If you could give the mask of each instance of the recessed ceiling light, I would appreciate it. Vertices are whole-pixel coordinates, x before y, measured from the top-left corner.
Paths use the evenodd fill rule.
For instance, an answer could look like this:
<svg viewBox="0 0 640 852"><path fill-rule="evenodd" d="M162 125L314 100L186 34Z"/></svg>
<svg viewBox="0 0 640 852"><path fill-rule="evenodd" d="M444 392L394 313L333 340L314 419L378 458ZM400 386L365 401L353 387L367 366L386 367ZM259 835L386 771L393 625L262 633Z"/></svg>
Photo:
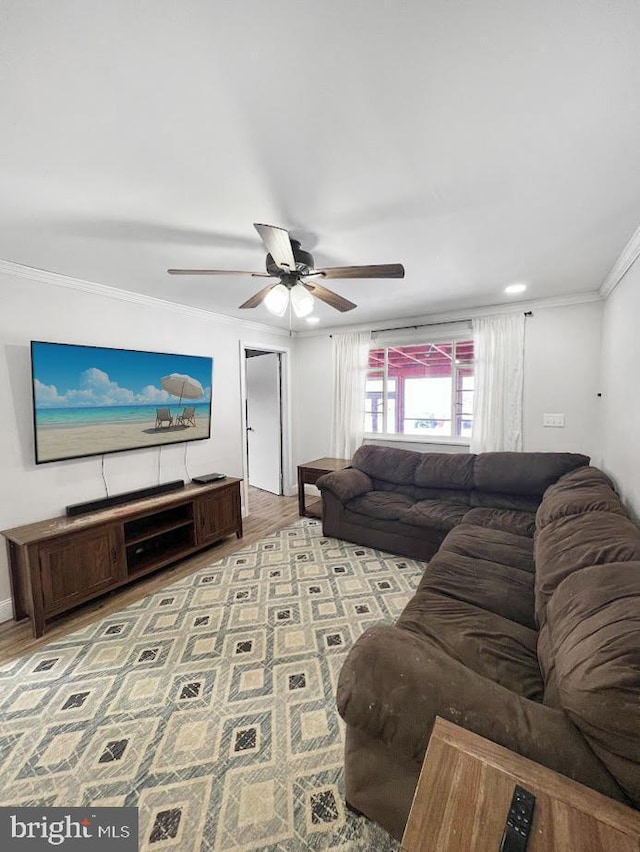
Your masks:
<svg viewBox="0 0 640 852"><path fill-rule="evenodd" d="M524 292L527 288L527 285L524 283L515 283L505 287L504 292L508 294L516 294Z"/></svg>
<svg viewBox="0 0 640 852"><path fill-rule="evenodd" d="M320 318L315 316L310 316L306 318L306 322L310 324L316 324L320 322Z"/></svg>

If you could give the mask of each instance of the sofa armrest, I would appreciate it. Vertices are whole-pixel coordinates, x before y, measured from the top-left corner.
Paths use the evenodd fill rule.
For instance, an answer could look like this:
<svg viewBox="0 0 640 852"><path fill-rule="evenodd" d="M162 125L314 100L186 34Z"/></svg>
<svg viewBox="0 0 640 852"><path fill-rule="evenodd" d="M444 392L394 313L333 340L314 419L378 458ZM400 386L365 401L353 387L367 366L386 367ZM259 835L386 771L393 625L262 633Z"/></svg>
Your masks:
<svg viewBox="0 0 640 852"><path fill-rule="evenodd" d="M617 799L624 799L624 795L613 778L563 711L527 699L472 671L421 636L395 626L380 625L368 629L351 648L341 671L337 691L338 710L347 723L419 764L423 759L436 716L440 716L481 736Z"/></svg>
<svg viewBox="0 0 640 852"><path fill-rule="evenodd" d="M354 498L362 495L373 489L373 484L371 478L363 472L354 468L346 468L341 470L332 472L319 477L315 484L320 491L327 490L333 494L342 502L346 502Z"/></svg>

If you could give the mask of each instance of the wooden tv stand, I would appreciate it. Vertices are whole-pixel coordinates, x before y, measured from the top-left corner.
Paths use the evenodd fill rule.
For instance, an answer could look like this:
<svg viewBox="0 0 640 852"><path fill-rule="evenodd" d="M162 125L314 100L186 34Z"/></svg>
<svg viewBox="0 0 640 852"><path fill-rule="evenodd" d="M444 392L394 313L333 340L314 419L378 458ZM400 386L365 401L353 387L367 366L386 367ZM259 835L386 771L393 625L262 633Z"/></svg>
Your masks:
<svg viewBox="0 0 640 852"><path fill-rule="evenodd" d="M42 636L49 620L83 603L198 551L233 533L242 537L240 479L230 477L221 481L205 485L191 484L180 490L72 518L63 516L2 531L7 543L15 620L30 617L35 637Z"/></svg>

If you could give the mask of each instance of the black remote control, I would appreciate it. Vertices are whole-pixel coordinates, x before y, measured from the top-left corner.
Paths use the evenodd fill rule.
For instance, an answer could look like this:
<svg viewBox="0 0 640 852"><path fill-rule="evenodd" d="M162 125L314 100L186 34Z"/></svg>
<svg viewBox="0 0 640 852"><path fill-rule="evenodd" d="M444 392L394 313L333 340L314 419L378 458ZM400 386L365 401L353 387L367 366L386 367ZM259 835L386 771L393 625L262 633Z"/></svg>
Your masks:
<svg viewBox="0 0 640 852"><path fill-rule="evenodd" d="M509 810L500 848L500 852L525 852L531 827L535 800L535 795L516 784Z"/></svg>

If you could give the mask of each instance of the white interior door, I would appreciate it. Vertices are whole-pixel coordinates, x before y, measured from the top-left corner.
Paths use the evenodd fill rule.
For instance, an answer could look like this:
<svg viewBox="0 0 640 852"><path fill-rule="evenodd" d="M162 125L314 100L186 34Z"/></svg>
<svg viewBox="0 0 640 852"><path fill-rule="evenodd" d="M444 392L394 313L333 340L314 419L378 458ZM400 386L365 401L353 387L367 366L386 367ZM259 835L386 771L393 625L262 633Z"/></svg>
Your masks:
<svg viewBox="0 0 640 852"><path fill-rule="evenodd" d="M246 358L247 443L248 477L250 485L278 495L282 494L282 433L281 410L281 372L280 353L269 352Z"/></svg>

